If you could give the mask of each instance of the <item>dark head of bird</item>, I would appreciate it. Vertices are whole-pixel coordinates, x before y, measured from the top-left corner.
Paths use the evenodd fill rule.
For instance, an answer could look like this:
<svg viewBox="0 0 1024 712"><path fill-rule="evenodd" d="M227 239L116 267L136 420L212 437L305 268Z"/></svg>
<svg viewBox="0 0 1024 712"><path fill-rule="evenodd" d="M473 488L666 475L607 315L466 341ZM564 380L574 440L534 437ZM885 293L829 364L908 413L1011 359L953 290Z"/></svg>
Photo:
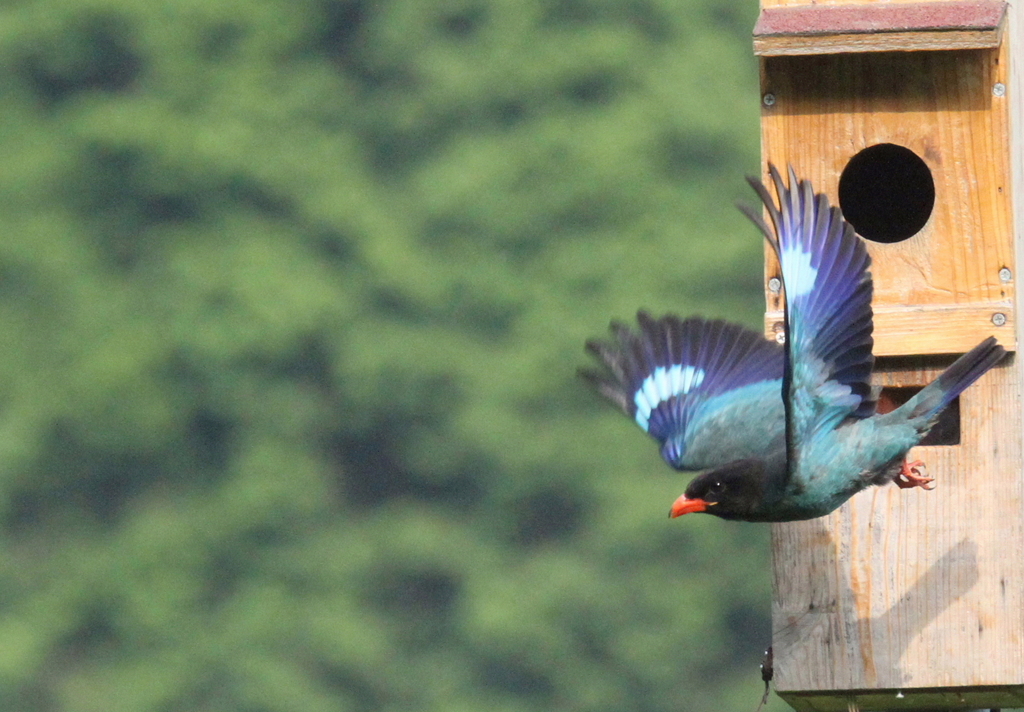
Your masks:
<svg viewBox="0 0 1024 712"><path fill-rule="evenodd" d="M684 494L675 501L670 511L670 517L677 517L686 514L703 512L729 520L735 519L744 520L756 519L758 511L764 502L765 475L763 462L758 460L739 460L701 474L694 478L687 487Z"/></svg>

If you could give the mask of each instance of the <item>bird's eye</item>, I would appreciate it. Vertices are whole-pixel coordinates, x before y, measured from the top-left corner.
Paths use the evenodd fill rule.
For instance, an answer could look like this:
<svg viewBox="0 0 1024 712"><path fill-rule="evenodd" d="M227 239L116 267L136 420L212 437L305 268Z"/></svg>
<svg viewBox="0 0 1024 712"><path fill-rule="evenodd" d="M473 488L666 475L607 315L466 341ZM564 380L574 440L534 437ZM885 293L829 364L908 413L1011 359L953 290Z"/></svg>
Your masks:
<svg viewBox="0 0 1024 712"><path fill-rule="evenodd" d="M725 484L721 481L714 481L709 488L709 493L717 495L722 493L725 489Z"/></svg>

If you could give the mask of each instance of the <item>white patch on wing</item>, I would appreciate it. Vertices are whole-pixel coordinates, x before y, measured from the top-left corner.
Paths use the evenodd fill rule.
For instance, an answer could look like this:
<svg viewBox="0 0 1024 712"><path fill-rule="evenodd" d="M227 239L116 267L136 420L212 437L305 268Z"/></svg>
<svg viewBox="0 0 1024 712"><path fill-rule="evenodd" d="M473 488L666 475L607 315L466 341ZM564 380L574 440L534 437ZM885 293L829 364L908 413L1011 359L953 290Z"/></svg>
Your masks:
<svg viewBox="0 0 1024 712"><path fill-rule="evenodd" d="M814 287L818 270L811 265L811 253L803 251L798 245L789 245L782 250L781 259L784 285L790 299L805 295L812 291Z"/></svg>
<svg viewBox="0 0 1024 712"><path fill-rule="evenodd" d="M639 426L647 432L650 414L660 403L680 394L686 394L699 387L707 374L704 369L692 366L675 365L669 368L657 367L652 374L646 378L635 394L634 401L637 408L635 418Z"/></svg>

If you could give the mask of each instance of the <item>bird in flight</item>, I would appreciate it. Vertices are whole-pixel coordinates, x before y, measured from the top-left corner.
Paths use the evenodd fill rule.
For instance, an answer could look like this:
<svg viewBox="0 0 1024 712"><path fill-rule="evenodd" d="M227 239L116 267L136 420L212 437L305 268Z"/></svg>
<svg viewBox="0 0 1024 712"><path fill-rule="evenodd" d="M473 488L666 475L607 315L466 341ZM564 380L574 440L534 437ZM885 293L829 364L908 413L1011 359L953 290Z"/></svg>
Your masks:
<svg viewBox="0 0 1024 712"><path fill-rule="evenodd" d="M786 346L780 346L745 328L725 322L638 315L639 333L613 322L611 341L588 341L587 348L606 368L581 373L660 444L663 458L678 470L702 470L672 506L671 516L703 511L726 519L753 521L793 521L826 515L863 488L892 481L902 487L930 488L932 480L920 474L919 463L906 463L906 453L928 433L942 409L1002 358L1004 351L992 338L984 340L897 410L876 414L877 390L869 386L873 360L870 259L861 240L828 199L790 171L788 188L774 166L769 166L779 204L758 179L748 179L769 212L770 227L757 212L743 210L761 230L779 257L786 294Z"/></svg>

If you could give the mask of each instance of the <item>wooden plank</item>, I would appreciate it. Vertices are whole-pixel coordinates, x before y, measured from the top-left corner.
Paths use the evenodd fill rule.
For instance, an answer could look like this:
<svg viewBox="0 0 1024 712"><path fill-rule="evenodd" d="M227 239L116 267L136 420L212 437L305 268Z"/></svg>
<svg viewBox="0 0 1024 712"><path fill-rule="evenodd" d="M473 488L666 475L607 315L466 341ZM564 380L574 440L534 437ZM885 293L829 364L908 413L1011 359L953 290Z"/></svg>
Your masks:
<svg viewBox="0 0 1024 712"><path fill-rule="evenodd" d="M847 5L823 4L763 8L753 32L754 52L760 56L802 55L859 52L940 50L994 48L1000 44L1007 5L1001 0L954 0L945 2L882 3Z"/></svg>
<svg viewBox="0 0 1024 712"><path fill-rule="evenodd" d="M1001 60L1008 68L1007 117L1009 128L1009 151L1011 158L1011 223L1014 237L1015 253L1015 274L1022 274L1020 270L1024 269L1024 9L1021 5L1021 0L1013 0L1008 16L1007 43L1000 55ZM1016 441L1019 451L1024 451L1024 401L1021 390L1024 386L1024 358L1018 357L1017 369L1019 382L1012 413L1013 417L1009 426L1018 428ZM1016 470L1009 473L1011 478L1019 483L1024 477L1024 464ZM1024 305L1024 290L1017 290L1015 296L1018 312ZM1024 326L1017 320L1016 328L1018 343L1024 338ZM1024 522L1024 501L1016 513L1018 520ZM999 707L1024 707L1024 694L1020 700L1014 705L1004 704ZM1018 580L1017 588L1024 587ZM1013 442L1012 434L1006 438ZM1017 643L1020 647L1023 643L1018 639ZM1024 610L1019 615L1024 618Z"/></svg>
<svg viewBox="0 0 1024 712"><path fill-rule="evenodd" d="M1021 459L1020 362L1011 356L961 396L961 444L914 448L909 456L924 460L938 487L933 491L901 490L891 485L862 492L830 516L810 521L773 525L773 638L776 688L782 698L805 709L843 709L821 702L825 698L845 699L862 694L940 688L1024 686L1024 556L1024 484ZM876 377L876 385L922 385L936 377L950 358L884 360ZM1005 698L973 696L973 707L1000 706Z"/></svg>
<svg viewBox="0 0 1024 712"><path fill-rule="evenodd" d="M1011 43L1008 61L1004 59L1009 68L1008 97L1010 132L1012 219L1016 257L1015 264L1016 274L1021 274L1020 270L1024 269L1024 8L1019 0L1013 0L1008 17L1008 33ZM1016 411L1019 418L1024 422L1024 393L1018 392L1017 396ZM1024 290L1016 290L1017 311L1024 307ZM1024 327L1018 319L1016 326L1018 344L1024 337ZM1018 515L1024 522L1024 503ZM1019 365L1020 372L1024 374L1024 357ZM1024 472L1018 470L1017 476L1024 479ZM1021 376L1021 388L1024 389L1024 375ZM1024 440L1024 431L1019 437Z"/></svg>
<svg viewBox="0 0 1024 712"><path fill-rule="evenodd" d="M951 305L896 307L876 306L874 316L876 338L874 352L876 356L906 355L910 348L915 355L964 353L990 335L995 336L1001 345L1011 351L1016 350L1016 328L1014 303L1008 301L982 305ZM765 335L773 339L782 328L783 316L781 311L772 311L765 314ZM992 320L1000 313L1007 320L998 326Z"/></svg>
<svg viewBox="0 0 1024 712"><path fill-rule="evenodd" d="M864 709L1024 708L1024 437L1024 361L1015 354L961 396L961 444L915 448L910 456L924 459L939 485L933 493L885 486L860 493L833 515L808 522L773 525L773 638L777 692L798 711L840 712L852 703ZM1015 315L1024 298L1014 287L1024 263L1024 55L1013 48L1024 46L1024 0L1013 0L1003 41L997 50L762 58L762 92L773 96L762 112L763 157L779 165L791 164L835 200L840 172L854 153L881 142L909 147L928 164L936 183L936 209L923 229L909 240L891 245L867 243L874 260L877 353L961 353L987 333L1024 335ZM922 385L938 374L951 357L882 358L875 376L878 386ZM767 291L767 280L779 273L771 254L765 272L769 334L781 310L781 296ZM991 310L1010 307L1006 327L991 325ZM806 4L806 0L762 0L762 8ZM1009 282L997 278L1002 266L1011 269Z"/></svg>
<svg viewBox="0 0 1024 712"><path fill-rule="evenodd" d="M995 94L994 84L1007 82L1007 42L998 49L943 52L828 55L805 57L770 57L762 59L762 90L774 100L762 110L762 145L764 158L780 166L791 165L836 203L840 174L850 158L864 148L881 143L894 143L913 150L929 167L935 184L935 208L923 229L908 240L892 244L868 243L875 283L874 303L879 312L937 307L964 308L977 313L997 304L1016 304L1015 269L1009 281L1001 281L1000 269L1015 266L1010 204L1009 143L1006 97ZM894 318L877 322L875 337L881 353L953 353L961 351L965 338L940 320L916 327L908 342L907 321ZM769 311L781 311L780 297L767 290L767 280L779 273L775 257L769 253L766 258L766 296Z"/></svg>
<svg viewBox="0 0 1024 712"><path fill-rule="evenodd" d="M1024 8L1018 0L1013 5L1009 14L1009 31L1012 36L1016 51L1010 53L1009 69L1008 98L1010 126L1010 146L1012 182L1013 220L1017 261L1017 271L1024 267L1024 51L1016 50L1018 46L1024 45ZM1024 294L1018 294L1018 300L1024 298Z"/></svg>
<svg viewBox="0 0 1024 712"><path fill-rule="evenodd" d="M904 51L934 51L995 48L1001 43L1002 25L992 30L918 31L905 32L820 34L812 35L770 35L753 38L754 54L758 56L793 56L852 53Z"/></svg>

